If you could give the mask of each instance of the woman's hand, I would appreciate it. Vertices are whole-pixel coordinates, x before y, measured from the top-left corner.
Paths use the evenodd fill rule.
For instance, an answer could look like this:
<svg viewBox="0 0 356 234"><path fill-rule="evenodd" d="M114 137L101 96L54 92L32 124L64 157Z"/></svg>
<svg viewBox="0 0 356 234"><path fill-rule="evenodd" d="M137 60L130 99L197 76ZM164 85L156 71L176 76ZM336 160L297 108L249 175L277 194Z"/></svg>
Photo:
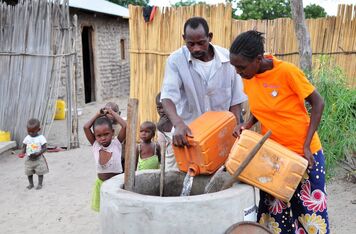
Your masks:
<svg viewBox="0 0 356 234"><path fill-rule="evenodd" d="M233 132L233 136L237 138L239 138L241 133L242 133L242 131L246 129L250 129L253 125L254 124L250 121L240 124L238 124L235 128Z"/></svg>
<svg viewBox="0 0 356 234"><path fill-rule="evenodd" d="M313 155L311 151L310 152L310 147L304 147L304 154L305 158L308 160L308 168L311 169L312 169L315 162L314 156Z"/></svg>

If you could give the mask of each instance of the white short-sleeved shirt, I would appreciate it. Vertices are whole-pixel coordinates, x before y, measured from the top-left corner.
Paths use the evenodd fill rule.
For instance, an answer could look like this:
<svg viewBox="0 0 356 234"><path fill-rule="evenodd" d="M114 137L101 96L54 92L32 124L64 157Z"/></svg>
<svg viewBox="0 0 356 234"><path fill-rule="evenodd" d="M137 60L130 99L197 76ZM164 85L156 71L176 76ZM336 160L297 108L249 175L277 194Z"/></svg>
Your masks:
<svg viewBox="0 0 356 234"><path fill-rule="evenodd" d="M39 135L35 137L33 137L29 135L27 135L24 140L23 143L24 144L26 144L26 155L28 156L34 153L41 151L43 145L47 143L46 139L43 135Z"/></svg>
<svg viewBox="0 0 356 234"><path fill-rule="evenodd" d="M92 147L93 151L94 157L96 164L97 173L122 173L123 171L121 161L122 146L120 142L117 138L114 138L109 146L105 147L101 145L96 141L94 143ZM106 151L112 153L112 156L108 162L104 165L100 165L99 160L99 152L101 149Z"/></svg>
<svg viewBox="0 0 356 234"><path fill-rule="evenodd" d="M243 84L241 78L236 72L234 67L230 64L229 55L229 51L218 46L212 45L214 49L214 61L211 66L209 79L205 79L201 76L201 72L194 61L186 45L174 52L169 56L166 63L165 72L163 83L161 90L161 99L170 99L176 105L177 113L187 125L195 119L207 111L228 111L231 106L245 102L247 98L243 91Z"/></svg>

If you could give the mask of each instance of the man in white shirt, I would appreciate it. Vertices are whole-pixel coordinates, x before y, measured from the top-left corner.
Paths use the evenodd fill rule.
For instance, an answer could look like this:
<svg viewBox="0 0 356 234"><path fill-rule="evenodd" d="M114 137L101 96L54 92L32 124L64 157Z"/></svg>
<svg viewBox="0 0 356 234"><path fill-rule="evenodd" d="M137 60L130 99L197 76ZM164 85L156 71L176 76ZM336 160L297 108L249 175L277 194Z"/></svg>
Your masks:
<svg viewBox="0 0 356 234"><path fill-rule="evenodd" d="M213 35L209 30L206 20L200 17L194 17L187 20L184 26L184 32L183 37L185 41L186 45L171 54L167 59L164 79L161 91L161 98L164 110L168 116L174 127L173 144L177 146L189 146L186 136L191 134L188 124L207 111L231 111L235 116L238 124L240 122L241 104L247 100L247 96L243 92L243 87L241 79L229 61L229 53L226 49L210 44Z"/></svg>

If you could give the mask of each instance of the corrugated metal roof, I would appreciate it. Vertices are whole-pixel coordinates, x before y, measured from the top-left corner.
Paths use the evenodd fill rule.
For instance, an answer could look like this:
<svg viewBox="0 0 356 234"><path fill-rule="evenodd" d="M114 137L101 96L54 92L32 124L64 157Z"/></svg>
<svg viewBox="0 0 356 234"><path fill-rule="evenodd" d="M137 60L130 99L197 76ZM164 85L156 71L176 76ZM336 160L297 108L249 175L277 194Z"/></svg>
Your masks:
<svg viewBox="0 0 356 234"><path fill-rule="evenodd" d="M129 10L126 8L108 1L104 0L69 0L69 6L75 8L87 10L91 11L96 12L118 16L125 18L129 18Z"/></svg>

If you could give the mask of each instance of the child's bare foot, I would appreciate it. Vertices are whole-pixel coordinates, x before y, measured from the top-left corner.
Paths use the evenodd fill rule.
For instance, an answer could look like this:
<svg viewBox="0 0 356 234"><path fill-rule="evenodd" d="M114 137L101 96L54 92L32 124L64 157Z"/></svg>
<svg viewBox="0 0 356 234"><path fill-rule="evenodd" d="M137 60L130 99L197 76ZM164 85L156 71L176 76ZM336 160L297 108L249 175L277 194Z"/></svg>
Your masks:
<svg viewBox="0 0 356 234"><path fill-rule="evenodd" d="M35 186L32 184L31 184L26 187L26 188L30 190L31 189Z"/></svg>
<svg viewBox="0 0 356 234"><path fill-rule="evenodd" d="M38 185L36 188L36 190L40 190L42 187L42 185Z"/></svg>

